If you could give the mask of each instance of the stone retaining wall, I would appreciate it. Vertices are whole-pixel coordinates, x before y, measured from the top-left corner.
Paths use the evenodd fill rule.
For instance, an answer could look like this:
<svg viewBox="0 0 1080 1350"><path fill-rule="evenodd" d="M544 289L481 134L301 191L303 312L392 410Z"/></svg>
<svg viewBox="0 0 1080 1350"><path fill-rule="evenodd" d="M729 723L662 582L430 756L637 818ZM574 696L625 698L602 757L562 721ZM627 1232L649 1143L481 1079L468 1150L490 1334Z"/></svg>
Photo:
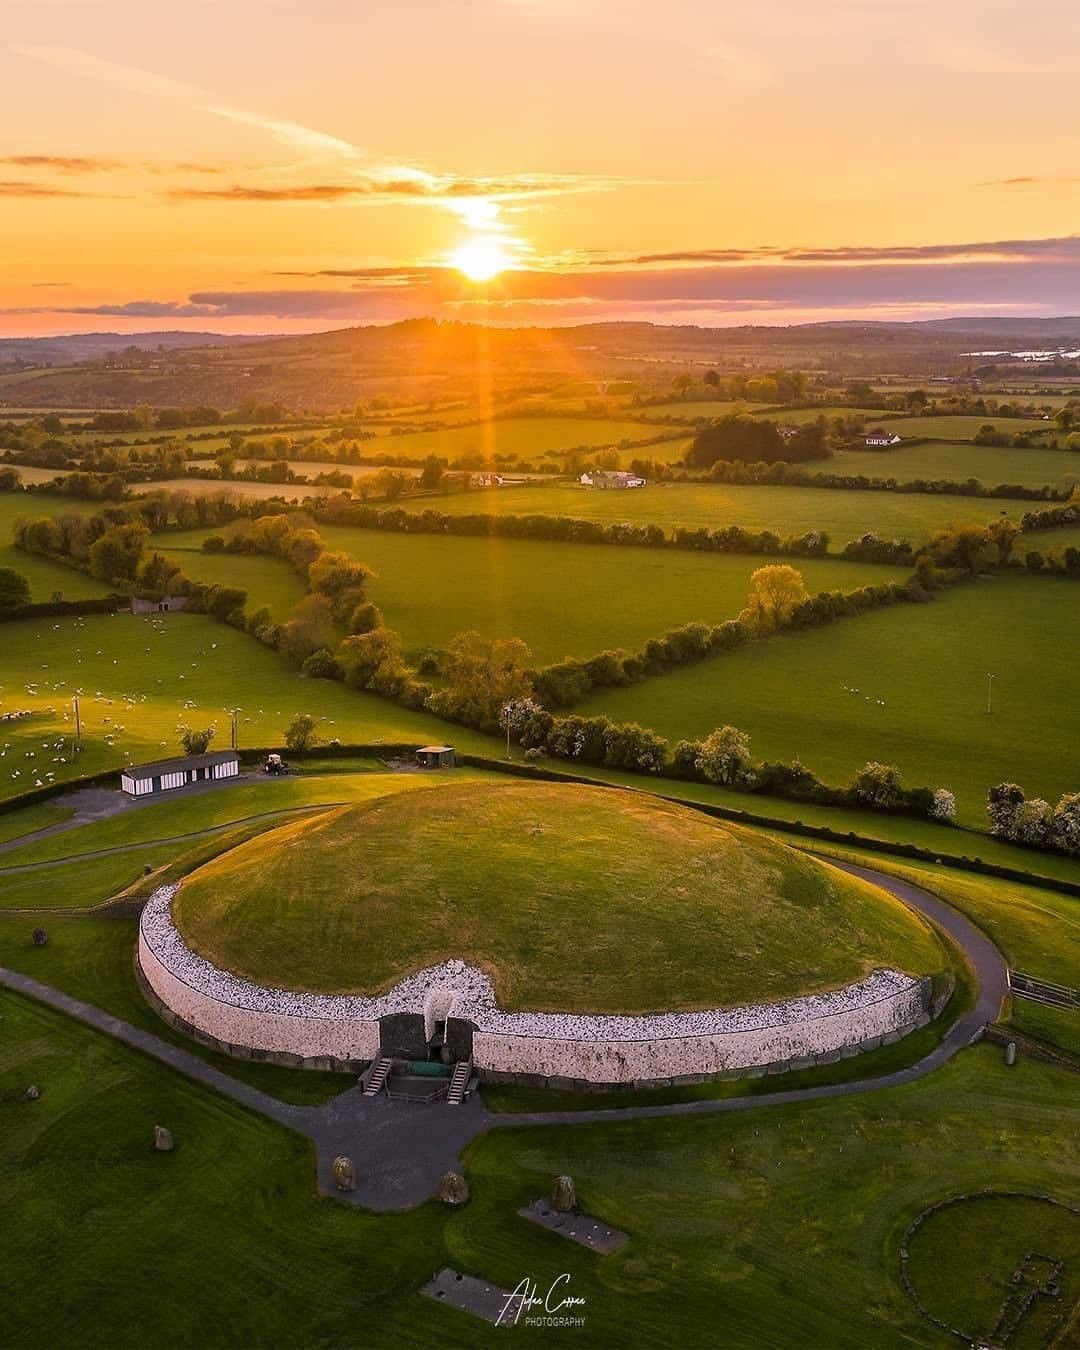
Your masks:
<svg viewBox="0 0 1080 1350"><path fill-rule="evenodd" d="M504 1012L498 1008L493 987L484 973L455 960L415 973L380 997L304 994L259 986L219 969L189 949L171 920L172 885L154 893L141 915L137 961L140 977L152 1000L172 1024L232 1054L286 1063L354 1067L379 1055L381 1018L437 1008L439 1016L460 1019L473 1025L473 1061L482 1076L497 1080L581 1086L631 1086L719 1076L751 1075L831 1061L899 1038L930 1020L931 981L880 969L859 982L829 993L746 1007L636 1016Z"/></svg>

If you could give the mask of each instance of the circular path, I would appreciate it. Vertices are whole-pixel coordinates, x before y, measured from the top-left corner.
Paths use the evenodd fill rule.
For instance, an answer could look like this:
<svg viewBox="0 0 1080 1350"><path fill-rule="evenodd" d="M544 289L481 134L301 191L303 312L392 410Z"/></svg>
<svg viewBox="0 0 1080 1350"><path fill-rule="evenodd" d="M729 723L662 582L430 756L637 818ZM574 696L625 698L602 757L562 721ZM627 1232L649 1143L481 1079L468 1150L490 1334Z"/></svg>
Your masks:
<svg viewBox="0 0 1080 1350"><path fill-rule="evenodd" d="M754 1096L650 1106L522 1113L492 1113L476 1093L460 1107L395 1103L384 1095L366 1099L359 1084L319 1107L291 1106L235 1079L188 1052L25 975L0 967L0 984L45 1003L160 1060L184 1075L310 1138L316 1146L319 1190L344 1201L383 1211L409 1208L433 1196L445 1171L460 1168L460 1156L469 1141L490 1129L540 1125L567 1125L732 1112L860 1094L910 1083L932 1072L979 1037L985 1025L996 1020L1008 989L1007 964L990 939L966 917L922 888L877 870L830 859L826 861L885 890L936 925L960 948L972 968L978 990L974 1005L957 1019L934 1049L917 1063L878 1077ZM335 1191L331 1163L337 1154L348 1154L357 1164L358 1188L347 1195Z"/></svg>

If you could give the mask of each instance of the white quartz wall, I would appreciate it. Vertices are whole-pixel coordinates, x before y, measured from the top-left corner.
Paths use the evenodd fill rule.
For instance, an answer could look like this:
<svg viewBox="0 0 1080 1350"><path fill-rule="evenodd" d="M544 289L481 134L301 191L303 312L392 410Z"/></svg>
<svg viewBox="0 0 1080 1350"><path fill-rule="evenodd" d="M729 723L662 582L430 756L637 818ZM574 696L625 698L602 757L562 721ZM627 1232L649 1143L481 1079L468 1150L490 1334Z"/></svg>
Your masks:
<svg viewBox="0 0 1080 1350"><path fill-rule="evenodd" d="M189 949L171 920L172 887L163 887L146 903L140 922L138 958L146 982L163 1004L190 1026L229 1045L314 1059L368 1060L379 1054L379 1018L390 1013L414 1012L429 1020L451 1016L474 1024L473 1056L476 1067L503 1074L523 1074L600 1083L620 1083L739 1070L836 1053L882 1037L902 1035L927 1019L929 983L892 970L876 970L863 980L835 991L770 1004L635 1016L505 1012L499 1009L487 974L456 959L415 973L379 997L305 994L259 986L219 969Z"/></svg>

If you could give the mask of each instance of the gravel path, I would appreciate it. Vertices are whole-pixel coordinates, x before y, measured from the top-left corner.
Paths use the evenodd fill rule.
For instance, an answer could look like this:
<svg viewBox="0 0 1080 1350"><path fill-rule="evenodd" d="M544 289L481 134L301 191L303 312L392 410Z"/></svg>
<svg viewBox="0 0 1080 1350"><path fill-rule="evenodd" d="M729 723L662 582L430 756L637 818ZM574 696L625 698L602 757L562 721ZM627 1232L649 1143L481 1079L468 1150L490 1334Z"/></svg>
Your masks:
<svg viewBox="0 0 1080 1350"><path fill-rule="evenodd" d="M582 1124L767 1109L779 1105L843 1097L900 1086L930 1074L978 1037L985 1024L996 1020L1007 991L1007 966L997 948L970 920L920 887L873 869L827 859L832 865L879 886L940 927L957 943L973 969L978 991L974 1007L960 1016L936 1048L914 1065L875 1078L778 1092L769 1095L601 1110L500 1113L489 1112L477 1093L460 1108L391 1102L385 1095L366 1099L357 1085L320 1107L291 1106L231 1077L191 1053L29 977L0 967L0 985L42 1002L153 1057L190 1078L314 1140L320 1191L375 1210L404 1210L431 1197L443 1172L460 1167L461 1152L472 1139L489 1129ZM346 1195L334 1191L331 1162L338 1153L350 1155L357 1164L358 1189Z"/></svg>

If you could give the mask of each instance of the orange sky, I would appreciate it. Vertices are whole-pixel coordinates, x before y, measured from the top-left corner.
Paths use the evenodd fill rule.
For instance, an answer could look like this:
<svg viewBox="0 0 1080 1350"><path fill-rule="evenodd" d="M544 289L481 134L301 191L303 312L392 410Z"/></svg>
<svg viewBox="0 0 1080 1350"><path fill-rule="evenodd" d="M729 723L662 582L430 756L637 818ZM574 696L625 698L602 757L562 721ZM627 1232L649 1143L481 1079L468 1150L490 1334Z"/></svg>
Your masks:
<svg viewBox="0 0 1080 1350"><path fill-rule="evenodd" d="M749 6L690 0L640 4L630 0L310 0L302 6L277 0L188 0L182 7L153 0L12 0L0 40L0 245L0 334L190 327L236 332L291 331L428 314L527 324L642 317L664 322L783 322L829 316L916 317L955 313L1080 312L1080 180L1073 92L1080 69L1080 13L1073 4L843 0ZM465 257L471 270L507 269L493 281L470 282L454 264Z"/></svg>

